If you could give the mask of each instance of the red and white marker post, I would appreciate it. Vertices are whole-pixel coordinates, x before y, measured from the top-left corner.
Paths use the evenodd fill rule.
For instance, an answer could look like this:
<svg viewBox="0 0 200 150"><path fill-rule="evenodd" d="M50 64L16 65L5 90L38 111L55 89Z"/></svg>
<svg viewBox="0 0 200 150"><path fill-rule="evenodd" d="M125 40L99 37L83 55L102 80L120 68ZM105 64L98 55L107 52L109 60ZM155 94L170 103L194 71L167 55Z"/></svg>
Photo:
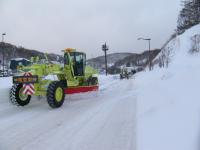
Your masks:
<svg viewBox="0 0 200 150"><path fill-rule="evenodd" d="M35 92L34 85L30 83L25 83L27 84L23 84L23 90L24 88L23 93L24 94L29 95L33 95ZM26 76L31 76L33 75L29 72L27 72L23 75Z"/></svg>

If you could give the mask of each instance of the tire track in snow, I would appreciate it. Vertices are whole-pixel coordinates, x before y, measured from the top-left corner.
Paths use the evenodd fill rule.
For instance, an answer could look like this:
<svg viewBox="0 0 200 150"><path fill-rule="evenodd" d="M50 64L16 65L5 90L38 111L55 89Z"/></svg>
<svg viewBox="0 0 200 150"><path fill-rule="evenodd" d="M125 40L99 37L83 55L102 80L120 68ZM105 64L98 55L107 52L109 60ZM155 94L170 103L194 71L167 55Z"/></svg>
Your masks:
<svg viewBox="0 0 200 150"><path fill-rule="evenodd" d="M114 81L102 91L97 94L87 94L83 94L67 97L71 99L66 101L62 108L55 110L51 110L48 106L44 104L46 101L41 103L39 102L33 103L24 109L22 108L19 109L11 107L10 109L0 123L0 149L37 149L62 149L88 150L93 149L110 149L108 150L129 148L134 149L135 133L134 129L135 127L135 109L136 98L132 93L134 89L133 80L124 80L122 81ZM5 119L7 115L8 119Z"/></svg>

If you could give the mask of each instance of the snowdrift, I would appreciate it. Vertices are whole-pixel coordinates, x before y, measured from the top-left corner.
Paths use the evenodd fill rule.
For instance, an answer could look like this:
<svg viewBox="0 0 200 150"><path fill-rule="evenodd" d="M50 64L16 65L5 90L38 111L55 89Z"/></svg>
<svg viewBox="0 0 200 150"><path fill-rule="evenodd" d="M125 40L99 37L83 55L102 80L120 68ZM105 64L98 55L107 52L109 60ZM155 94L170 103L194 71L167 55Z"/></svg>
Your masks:
<svg viewBox="0 0 200 150"><path fill-rule="evenodd" d="M191 39L195 34L200 34L200 25L197 25L187 31L183 34L173 39L167 46L172 49L171 61L172 60L167 69L156 69L148 73L141 73L137 75L136 82L138 99L137 100L138 105L137 108L137 117L138 121L137 126L137 146L139 150L200 150L200 94L199 90L200 84L200 53L192 54L188 53L192 46Z"/></svg>

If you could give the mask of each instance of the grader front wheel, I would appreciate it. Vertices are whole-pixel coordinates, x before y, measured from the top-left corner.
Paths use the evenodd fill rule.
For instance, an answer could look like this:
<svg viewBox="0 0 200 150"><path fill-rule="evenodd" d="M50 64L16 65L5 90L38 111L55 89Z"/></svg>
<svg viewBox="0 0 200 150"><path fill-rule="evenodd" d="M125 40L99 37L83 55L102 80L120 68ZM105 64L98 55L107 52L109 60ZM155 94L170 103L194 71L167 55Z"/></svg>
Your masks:
<svg viewBox="0 0 200 150"><path fill-rule="evenodd" d="M94 85L98 85L98 78L96 77L90 77L88 80L88 84L89 86Z"/></svg>
<svg viewBox="0 0 200 150"><path fill-rule="evenodd" d="M11 89L10 92L10 100L12 103L13 104L19 106L24 106L28 104L29 104L30 100L31 100L31 96L29 95L27 95L23 94L23 85L21 84L14 84Z"/></svg>
<svg viewBox="0 0 200 150"><path fill-rule="evenodd" d="M62 83L58 81L53 81L55 82L50 83L48 87L47 94L47 101L50 107L55 108L61 107L63 105L65 96L64 91L63 85Z"/></svg>

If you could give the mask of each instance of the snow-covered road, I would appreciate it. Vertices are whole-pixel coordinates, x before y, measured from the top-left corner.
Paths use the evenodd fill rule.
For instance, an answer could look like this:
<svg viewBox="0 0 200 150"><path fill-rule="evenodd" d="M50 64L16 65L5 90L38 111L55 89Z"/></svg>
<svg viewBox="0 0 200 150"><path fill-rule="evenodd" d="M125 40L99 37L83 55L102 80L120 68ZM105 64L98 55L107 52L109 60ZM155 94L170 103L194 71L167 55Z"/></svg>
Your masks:
<svg viewBox="0 0 200 150"><path fill-rule="evenodd" d="M111 77L100 77L100 90L96 92L67 96L66 97L63 107L56 109L51 109L48 105L45 98L38 100L37 98L33 98L30 104L25 107L16 107L9 103L8 92L9 86L6 88L1 88L5 83L9 85L10 79L4 80L0 80L0 137L0 150L57 150L134 150L136 146L136 96L134 93L134 79L121 81L115 77L109 76Z"/></svg>

